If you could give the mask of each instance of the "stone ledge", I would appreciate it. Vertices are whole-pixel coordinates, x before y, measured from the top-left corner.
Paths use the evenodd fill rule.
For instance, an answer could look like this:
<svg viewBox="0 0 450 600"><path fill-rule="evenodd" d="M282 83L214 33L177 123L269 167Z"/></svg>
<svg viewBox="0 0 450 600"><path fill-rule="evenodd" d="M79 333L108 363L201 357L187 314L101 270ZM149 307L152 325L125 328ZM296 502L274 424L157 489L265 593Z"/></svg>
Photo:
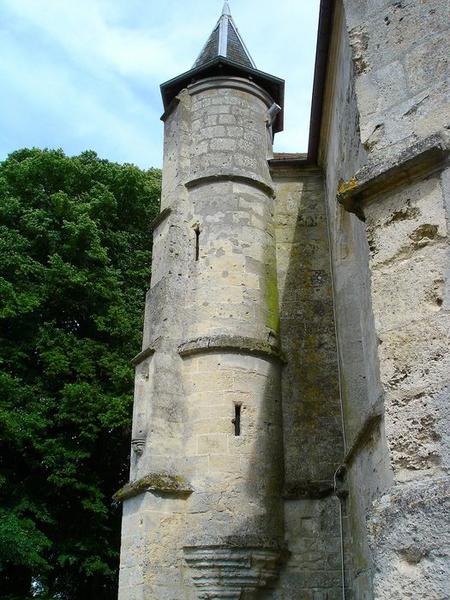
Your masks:
<svg viewBox="0 0 450 600"><path fill-rule="evenodd" d="M357 172L354 177L347 181L340 182L337 194L337 200L346 210L357 215L361 220L365 220L363 210L365 201L377 194L386 192L396 188L403 184L425 176L440 169L448 162L449 150L449 144L447 139L440 135L434 135L406 149L399 157L396 164L380 162L374 165L369 163Z"/></svg>
<svg viewBox="0 0 450 600"><path fill-rule="evenodd" d="M211 183L224 182L233 182L242 183L259 189L271 198L275 198L275 192L273 187L262 181L249 177L233 173L223 173L219 174L214 174L193 179L185 183L185 188L190 189Z"/></svg>
<svg viewBox="0 0 450 600"><path fill-rule="evenodd" d="M278 361L284 364L286 361L284 355L280 349L266 342L251 338L246 337L221 335L212 337L202 337L182 343L178 348L179 355L184 357L211 352L231 352L251 355Z"/></svg>
<svg viewBox="0 0 450 600"><path fill-rule="evenodd" d="M318 167L306 161L300 160L296 162L280 161L269 160L268 163L271 176L274 182L277 182L284 179L297 181L299 177L306 178L322 178L322 173Z"/></svg>
<svg viewBox="0 0 450 600"><path fill-rule="evenodd" d="M260 99L266 104L268 108L272 105L274 101L270 95L261 87L249 79L245 79L241 77L231 76L216 76L200 80L187 86L190 95L195 95L208 90L221 89L234 89L248 93Z"/></svg>
<svg viewBox="0 0 450 600"><path fill-rule="evenodd" d="M167 207L156 216L153 220L150 225L150 231L153 232L167 217L171 214L172 210L170 207Z"/></svg>
<svg viewBox="0 0 450 600"><path fill-rule="evenodd" d="M318 499L328 497L334 494L334 484L332 480L328 481L303 481L293 482L286 484L283 493L283 500Z"/></svg>
<svg viewBox="0 0 450 600"><path fill-rule="evenodd" d="M155 350L156 349L152 346L148 347L142 351L133 358L130 361L133 366L137 366L147 358L154 354Z"/></svg>
<svg viewBox="0 0 450 600"><path fill-rule="evenodd" d="M117 502L121 502L147 492L152 492L158 495L162 495L177 498L184 498L189 496L193 491L189 483L181 476L176 476L165 473L149 474L142 478L127 484L119 490L113 495L113 499Z"/></svg>
<svg viewBox="0 0 450 600"><path fill-rule="evenodd" d="M343 461L343 465L346 469L351 465L355 458L363 448L365 448L370 440L374 432L378 429L383 417L382 407L380 406L379 408L375 406L375 411L366 418L354 439L352 446L348 450Z"/></svg>

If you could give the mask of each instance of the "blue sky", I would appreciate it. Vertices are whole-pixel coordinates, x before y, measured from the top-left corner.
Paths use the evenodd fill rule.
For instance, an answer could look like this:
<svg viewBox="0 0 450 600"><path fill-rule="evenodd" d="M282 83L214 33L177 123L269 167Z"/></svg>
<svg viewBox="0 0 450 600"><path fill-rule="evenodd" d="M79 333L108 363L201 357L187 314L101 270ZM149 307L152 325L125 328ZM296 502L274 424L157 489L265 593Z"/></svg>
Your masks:
<svg viewBox="0 0 450 600"><path fill-rule="evenodd" d="M144 168L162 165L162 124L159 119L162 112L159 84L189 69L210 33L222 9L223 0L0 0L0 161L13 150L23 147L62 147L70 156L91 148L102 157L119 162L132 162ZM307 143L319 0L230 0L232 14L258 69L286 79L285 131L276 136L276 151L305 152Z"/></svg>

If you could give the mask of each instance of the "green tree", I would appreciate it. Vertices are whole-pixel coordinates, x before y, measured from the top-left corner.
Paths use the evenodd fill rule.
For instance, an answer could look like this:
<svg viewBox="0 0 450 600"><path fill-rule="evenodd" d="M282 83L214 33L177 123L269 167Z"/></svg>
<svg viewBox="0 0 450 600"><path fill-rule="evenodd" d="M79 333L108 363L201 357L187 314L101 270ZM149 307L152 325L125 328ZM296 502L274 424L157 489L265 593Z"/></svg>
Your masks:
<svg viewBox="0 0 450 600"><path fill-rule="evenodd" d="M156 170L143 171L134 166L111 163L88 151L72 159L60 151L25 149L12 153L0 166L0 598L19 600L31 597L74 600L110 600L116 595L121 507L112 504L111 496L128 478L133 373L128 360L140 350L144 297L150 273L151 243L149 224L158 211L160 172Z"/></svg>

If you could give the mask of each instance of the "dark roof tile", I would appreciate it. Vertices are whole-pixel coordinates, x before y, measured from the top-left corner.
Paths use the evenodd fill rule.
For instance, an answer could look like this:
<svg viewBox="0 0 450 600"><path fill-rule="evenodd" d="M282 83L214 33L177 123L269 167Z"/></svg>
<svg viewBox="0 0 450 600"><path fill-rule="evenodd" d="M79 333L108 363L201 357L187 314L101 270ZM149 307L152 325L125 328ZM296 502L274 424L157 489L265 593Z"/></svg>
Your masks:
<svg viewBox="0 0 450 600"><path fill-rule="evenodd" d="M237 64L250 68L256 68L254 63L240 35L232 17L229 7L228 2L225 2L222 14L212 32L195 63L193 68L199 67L209 62L218 56L222 56L232 61Z"/></svg>

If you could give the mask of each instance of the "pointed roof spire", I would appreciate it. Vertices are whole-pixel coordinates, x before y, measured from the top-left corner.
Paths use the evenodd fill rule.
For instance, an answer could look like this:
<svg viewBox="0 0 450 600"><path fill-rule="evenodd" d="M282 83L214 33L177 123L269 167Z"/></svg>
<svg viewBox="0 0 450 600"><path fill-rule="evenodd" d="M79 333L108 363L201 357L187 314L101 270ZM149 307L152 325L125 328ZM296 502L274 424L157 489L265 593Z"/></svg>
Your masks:
<svg viewBox="0 0 450 600"><path fill-rule="evenodd" d="M165 112L164 119L174 100L181 91L190 85L203 79L209 79L215 77L237 79L250 79L270 96L273 101L281 107L284 107L284 81L278 78L258 70L255 65L239 33L230 11L229 2L225 0L221 15L193 67L189 70L160 85ZM283 110L274 117L273 129L275 133L283 130Z"/></svg>
<svg viewBox="0 0 450 600"><path fill-rule="evenodd" d="M225 0L222 12L222 16L230 16L231 18L231 13L228 1L226 0Z"/></svg>
<svg viewBox="0 0 450 600"><path fill-rule="evenodd" d="M240 35L236 25L232 17L228 1L225 0L222 13L203 49L194 64L194 68L204 65L219 56L221 56L235 63L246 67L255 69L256 67Z"/></svg>

